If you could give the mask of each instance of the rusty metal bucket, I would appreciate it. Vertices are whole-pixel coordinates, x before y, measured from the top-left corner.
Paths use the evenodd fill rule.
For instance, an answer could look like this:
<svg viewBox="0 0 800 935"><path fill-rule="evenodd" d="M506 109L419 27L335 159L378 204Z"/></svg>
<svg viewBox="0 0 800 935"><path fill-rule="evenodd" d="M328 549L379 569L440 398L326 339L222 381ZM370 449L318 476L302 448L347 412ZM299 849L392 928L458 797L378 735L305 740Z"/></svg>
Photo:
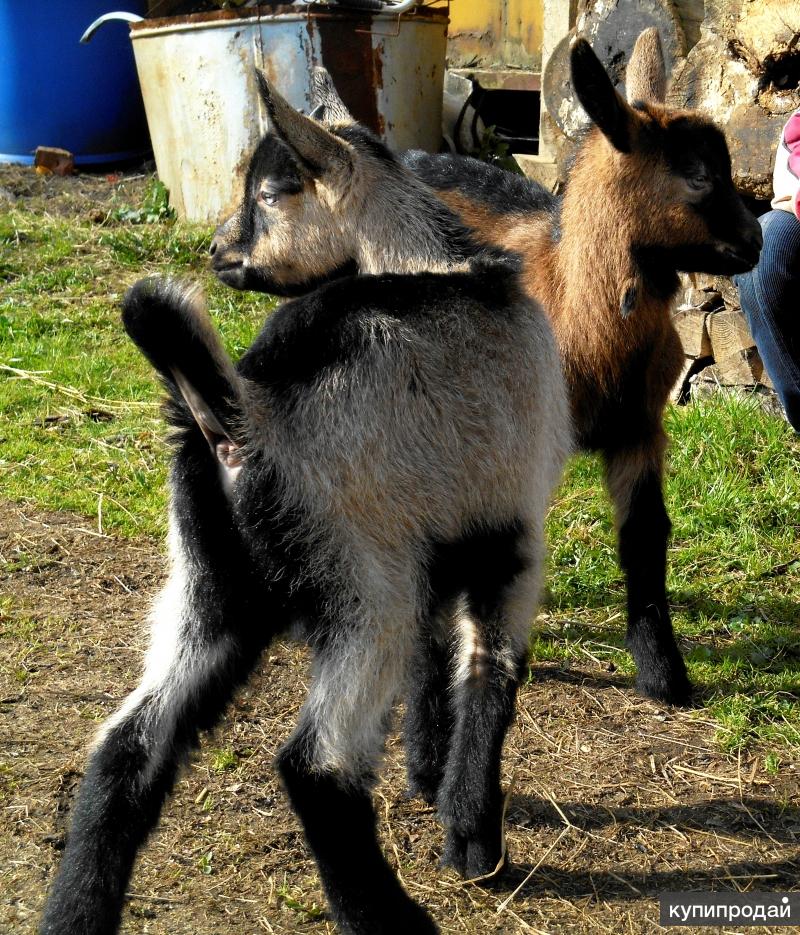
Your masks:
<svg viewBox="0 0 800 935"><path fill-rule="evenodd" d="M255 86L254 65L262 69L292 104L309 111L311 66L321 64L329 70L341 96L356 118L367 124L393 148L438 149L441 141L441 116L448 16L445 6L417 8L401 15L343 10L320 5L253 8L131 22L131 37L159 176L170 191L170 200L180 218L217 223L238 199L249 154L266 128L266 117Z"/></svg>

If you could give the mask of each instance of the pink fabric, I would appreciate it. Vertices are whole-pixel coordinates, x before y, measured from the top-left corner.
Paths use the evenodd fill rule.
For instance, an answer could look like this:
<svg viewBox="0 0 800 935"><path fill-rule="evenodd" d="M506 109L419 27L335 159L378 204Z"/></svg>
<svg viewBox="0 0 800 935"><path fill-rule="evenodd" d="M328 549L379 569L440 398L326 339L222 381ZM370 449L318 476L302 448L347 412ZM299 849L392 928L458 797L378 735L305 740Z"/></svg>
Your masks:
<svg viewBox="0 0 800 935"><path fill-rule="evenodd" d="M776 160L773 178L774 198L772 203L773 207L793 212L800 220L800 109L792 115L784 128L776 156Z"/></svg>

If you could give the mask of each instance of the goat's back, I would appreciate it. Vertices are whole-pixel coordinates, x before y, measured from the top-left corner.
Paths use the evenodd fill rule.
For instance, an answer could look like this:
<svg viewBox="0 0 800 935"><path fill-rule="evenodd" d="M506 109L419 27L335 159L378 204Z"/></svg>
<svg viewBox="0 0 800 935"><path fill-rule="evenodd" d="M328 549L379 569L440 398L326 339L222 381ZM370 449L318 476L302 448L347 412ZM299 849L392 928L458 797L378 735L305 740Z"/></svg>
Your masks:
<svg viewBox="0 0 800 935"><path fill-rule="evenodd" d="M471 157L429 153L413 149L400 155L403 164L438 193L450 192L467 196L499 214L506 213L516 214L546 212L551 213L556 210L557 198L541 185L523 176L486 163Z"/></svg>
<svg viewBox="0 0 800 935"><path fill-rule="evenodd" d="M248 380L251 434L269 466L283 475L290 499L317 525L338 528L341 537L368 539L386 549L403 550L409 543L429 536L446 540L461 533L467 524L542 516L569 446L567 403L554 338L542 311L518 290L516 272L502 263L487 263L471 273L365 276L339 280L277 309L239 365L240 373Z"/></svg>

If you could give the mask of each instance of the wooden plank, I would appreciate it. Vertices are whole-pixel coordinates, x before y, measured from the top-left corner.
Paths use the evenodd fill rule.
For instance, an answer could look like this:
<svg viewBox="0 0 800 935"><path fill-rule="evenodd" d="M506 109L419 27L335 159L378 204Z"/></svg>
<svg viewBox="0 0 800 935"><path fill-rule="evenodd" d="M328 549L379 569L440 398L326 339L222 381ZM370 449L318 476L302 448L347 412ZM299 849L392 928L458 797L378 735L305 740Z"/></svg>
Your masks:
<svg viewBox="0 0 800 935"><path fill-rule="evenodd" d="M706 320L706 327L710 341L712 354L717 362L730 358L739 353L755 347L755 343L750 333L746 318L742 310L726 310L709 314Z"/></svg>
<svg viewBox="0 0 800 935"><path fill-rule="evenodd" d="M672 321L680 337L686 355L693 358L712 356L712 348L706 326L706 320L710 314L698 308L686 308L679 310L673 314Z"/></svg>

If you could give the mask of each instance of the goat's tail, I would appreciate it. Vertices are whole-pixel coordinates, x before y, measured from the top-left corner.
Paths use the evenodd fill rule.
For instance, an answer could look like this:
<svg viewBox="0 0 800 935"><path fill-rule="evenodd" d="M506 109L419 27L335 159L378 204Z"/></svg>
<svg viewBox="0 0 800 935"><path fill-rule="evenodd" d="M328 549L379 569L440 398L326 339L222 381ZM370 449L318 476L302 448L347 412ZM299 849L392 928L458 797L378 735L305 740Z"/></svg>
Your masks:
<svg viewBox="0 0 800 935"><path fill-rule="evenodd" d="M123 300L122 318L126 331L158 372L165 384L174 407L185 413L187 408L213 448L220 441L240 442L243 428L241 381L207 312L201 288L197 285L152 277L138 282L129 289Z"/></svg>

